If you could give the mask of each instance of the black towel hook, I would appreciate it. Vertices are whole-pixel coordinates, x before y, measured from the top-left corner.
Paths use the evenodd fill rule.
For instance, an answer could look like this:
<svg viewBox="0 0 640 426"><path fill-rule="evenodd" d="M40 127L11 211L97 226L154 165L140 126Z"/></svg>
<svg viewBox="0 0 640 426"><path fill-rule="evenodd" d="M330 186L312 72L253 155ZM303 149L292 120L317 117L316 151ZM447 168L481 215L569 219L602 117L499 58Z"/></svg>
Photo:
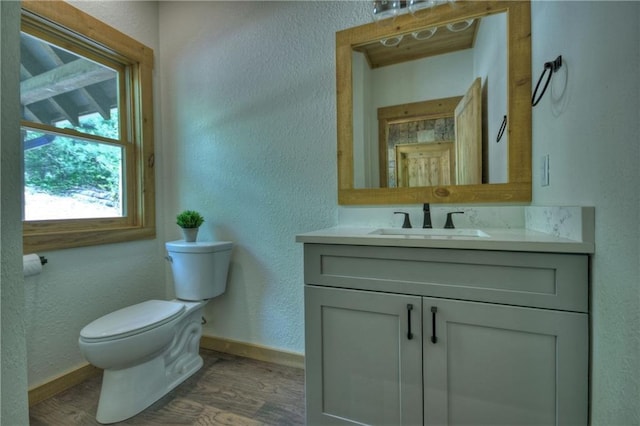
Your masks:
<svg viewBox="0 0 640 426"><path fill-rule="evenodd" d="M532 98L532 106L536 106L542 98L551 80L552 74L556 72L562 65L562 56L560 55L553 61L545 62L543 72L538 81L534 90ZM538 91L540 85L546 72L547 74L548 72L546 81L544 86L540 94L536 100L536 95Z"/></svg>
<svg viewBox="0 0 640 426"><path fill-rule="evenodd" d="M500 141L504 134L506 128L507 122L507 115L504 115L504 117L501 125L496 139L496 143L500 142Z"/></svg>

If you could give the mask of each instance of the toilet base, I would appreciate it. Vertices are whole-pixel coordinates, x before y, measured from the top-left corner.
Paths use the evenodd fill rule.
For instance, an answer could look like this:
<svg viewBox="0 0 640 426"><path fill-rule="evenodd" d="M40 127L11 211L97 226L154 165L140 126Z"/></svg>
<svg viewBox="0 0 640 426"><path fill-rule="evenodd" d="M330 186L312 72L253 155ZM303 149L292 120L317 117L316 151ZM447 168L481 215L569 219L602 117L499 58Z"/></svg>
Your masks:
<svg viewBox="0 0 640 426"><path fill-rule="evenodd" d="M199 354L199 343L202 330L201 322L202 307L191 312L177 324L178 330L174 339L169 347L154 357L132 367L115 370L104 369L102 385L96 418L99 423L106 424L119 422L127 419L141 412L191 376L202 367L203 361Z"/></svg>

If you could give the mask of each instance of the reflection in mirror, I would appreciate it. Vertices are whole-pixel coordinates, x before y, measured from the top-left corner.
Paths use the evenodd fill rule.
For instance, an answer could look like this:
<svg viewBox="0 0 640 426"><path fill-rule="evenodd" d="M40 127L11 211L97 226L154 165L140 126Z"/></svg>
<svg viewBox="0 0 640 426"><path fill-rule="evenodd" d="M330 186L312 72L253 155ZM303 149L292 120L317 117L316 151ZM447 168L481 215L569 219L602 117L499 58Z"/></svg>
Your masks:
<svg viewBox="0 0 640 426"><path fill-rule="evenodd" d="M488 142L494 140L507 109L507 26L506 11L480 18L468 19L423 29L353 47L352 59L354 138L354 188L434 186L507 182L507 151L508 141L506 137L498 144ZM448 98L445 111L436 106Z"/></svg>
<svg viewBox="0 0 640 426"><path fill-rule="evenodd" d="M463 97L449 98L378 108L378 148L380 179L380 187L406 187L448 185L455 182L455 155L454 146L455 132L454 110Z"/></svg>
<svg viewBox="0 0 640 426"><path fill-rule="evenodd" d="M392 25L368 24L336 32L336 49L338 157L338 200L340 204L378 204L519 202L531 200L531 31L530 1L491 1L456 1L453 8L446 4L389 19ZM504 136L496 143L505 115L507 119Z"/></svg>

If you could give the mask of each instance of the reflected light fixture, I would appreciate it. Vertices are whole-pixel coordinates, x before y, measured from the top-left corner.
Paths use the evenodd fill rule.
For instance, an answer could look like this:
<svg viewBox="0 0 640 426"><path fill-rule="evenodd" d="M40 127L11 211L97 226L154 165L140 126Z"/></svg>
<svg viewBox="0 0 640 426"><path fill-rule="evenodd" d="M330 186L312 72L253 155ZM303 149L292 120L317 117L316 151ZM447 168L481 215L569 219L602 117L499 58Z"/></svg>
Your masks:
<svg viewBox="0 0 640 426"><path fill-rule="evenodd" d="M396 0L377 0L373 2L373 18L375 22L380 23L385 20L389 18L395 18L405 6L404 1ZM391 24L392 20L386 21Z"/></svg>
<svg viewBox="0 0 640 426"><path fill-rule="evenodd" d="M454 32L460 32L465 30L471 26L474 20L475 19L468 19L466 20L447 24L446 26L449 31Z"/></svg>
<svg viewBox="0 0 640 426"><path fill-rule="evenodd" d="M412 31L412 35L414 39L419 40L426 40L432 37L436 32L438 28L439 27L433 27L422 30L413 32Z"/></svg>
<svg viewBox="0 0 640 426"><path fill-rule="evenodd" d="M412 14L419 10L431 8L449 2L448 0L408 0L408 6L409 12Z"/></svg>
<svg viewBox="0 0 640 426"><path fill-rule="evenodd" d="M400 36L396 36L380 40L380 41L384 46L389 47L393 47L399 45L403 38L403 35L398 35Z"/></svg>
<svg viewBox="0 0 640 426"><path fill-rule="evenodd" d="M456 0L375 0L373 3L373 20L380 25L391 25L397 16L408 12L414 15L418 10L429 9L444 4L448 4L453 7ZM421 41L431 39L439 28L437 27L433 27L410 33L414 39ZM446 27L450 32L458 32L463 31L470 27L474 21L474 18L447 24ZM380 43L387 47L394 47L399 45L403 38L403 35L393 37L380 40Z"/></svg>
<svg viewBox="0 0 640 426"><path fill-rule="evenodd" d="M373 20L376 22L381 23L389 18L394 18L399 15L408 12L412 14L423 9L428 9L443 4L452 4L457 0L375 0L373 3ZM393 20L385 22L390 24Z"/></svg>

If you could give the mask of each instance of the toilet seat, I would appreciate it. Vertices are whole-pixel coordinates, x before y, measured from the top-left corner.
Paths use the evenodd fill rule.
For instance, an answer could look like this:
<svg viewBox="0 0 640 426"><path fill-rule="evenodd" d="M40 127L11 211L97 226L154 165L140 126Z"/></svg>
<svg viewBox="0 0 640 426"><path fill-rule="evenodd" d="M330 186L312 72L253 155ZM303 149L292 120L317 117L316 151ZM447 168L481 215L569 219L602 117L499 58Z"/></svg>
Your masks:
<svg viewBox="0 0 640 426"><path fill-rule="evenodd" d="M87 342L97 342L113 340L139 334L167 323L184 313L185 307L183 303L159 300L150 300L141 303L120 309L95 320L83 328L80 333L81 339Z"/></svg>

